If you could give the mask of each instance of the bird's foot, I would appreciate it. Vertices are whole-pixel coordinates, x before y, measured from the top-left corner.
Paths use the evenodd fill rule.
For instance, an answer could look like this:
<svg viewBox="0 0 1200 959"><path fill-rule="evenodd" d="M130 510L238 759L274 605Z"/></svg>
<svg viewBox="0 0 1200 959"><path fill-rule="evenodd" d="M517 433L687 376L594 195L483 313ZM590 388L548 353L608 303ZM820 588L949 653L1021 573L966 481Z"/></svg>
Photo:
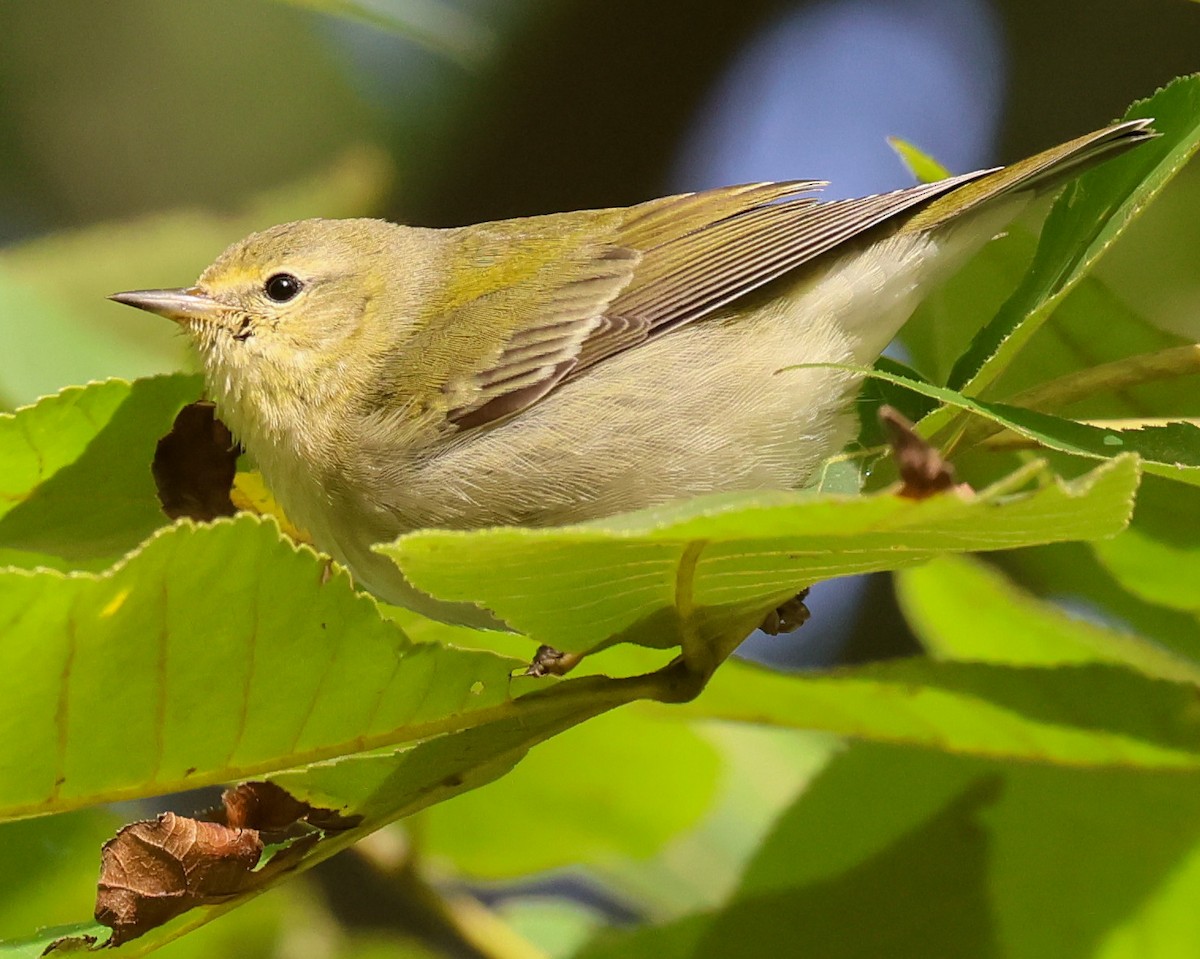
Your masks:
<svg viewBox="0 0 1200 959"><path fill-rule="evenodd" d="M779 635L789 633L799 628L809 620L811 614L804 601L810 590L806 588L794 597L766 615L760 627L767 635Z"/></svg>
<svg viewBox="0 0 1200 959"><path fill-rule="evenodd" d="M566 674L576 666L583 658L581 654L575 653L565 653L547 645L541 645L537 650L532 661L525 671L524 675L541 677L549 675L562 676Z"/></svg>

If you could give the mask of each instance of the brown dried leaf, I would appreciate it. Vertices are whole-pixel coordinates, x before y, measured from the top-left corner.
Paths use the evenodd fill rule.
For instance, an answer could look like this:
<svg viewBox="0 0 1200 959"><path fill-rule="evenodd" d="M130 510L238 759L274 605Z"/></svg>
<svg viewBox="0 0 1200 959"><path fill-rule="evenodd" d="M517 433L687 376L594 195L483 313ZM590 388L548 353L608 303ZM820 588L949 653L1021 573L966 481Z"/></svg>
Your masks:
<svg viewBox="0 0 1200 959"><path fill-rule="evenodd" d="M219 903L248 891L275 875L294 867L326 833L354 827L361 817L345 817L332 810L310 806L271 782L248 782L224 791L222 805L199 820L165 812L156 820L133 823L121 829L103 848L95 914L97 921L114 929L108 945L120 945L197 906ZM255 871L267 843L282 844L263 868Z"/></svg>
<svg viewBox="0 0 1200 959"><path fill-rule="evenodd" d="M152 821L137 822L122 828L102 849L102 860L95 913L96 921L113 928L112 946L128 941L198 905L218 903L247 890L257 880L253 871L264 848L257 830L232 828L218 823L198 821L167 812Z"/></svg>
<svg viewBox="0 0 1200 959"><path fill-rule="evenodd" d="M90 935L81 935L77 936L65 936L53 941L42 951L41 956L48 956L53 954L62 955L74 952L84 952L91 951L97 944L97 937Z"/></svg>
<svg viewBox="0 0 1200 959"><path fill-rule="evenodd" d="M222 796L222 809L217 811L219 821L232 828L255 829L265 833L284 833L297 823L306 823L325 832L338 831L353 827L361 821L361 817L355 816L346 817L331 809L315 807L294 797L281 787L271 782L251 781L226 790Z"/></svg>
<svg viewBox="0 0 1200 959"><path fill-rule="evenodd" d="M951 490L959 489L952 465L945 461L937 450L915 431L913 424L896 409L888 405L882 405L878 411L878 416L890 446L902 483L897 496L918 500Z"/></svg>
<svg viewBox="0 0 1200 959"><path fill-rule="evenodd" d="M186 517L201 521L210 521L220 516L233 515L236 511L230 496L233 485L239 449L227 427L215 415L215 407L208 401L198 401L184 407L177 416L171 429L157 444L152 469L162 509L172 519Z"/></svg>
<svg viewBox="0 0 1200 959"><path fill-rule="evenodd" d="M247 782L225 790L221 796L222 807L214 812L213 818L232 828L249 829L270 832L285 831L303 819L308 808L307 804L293 797L283 789L269 782Z"/></svg>

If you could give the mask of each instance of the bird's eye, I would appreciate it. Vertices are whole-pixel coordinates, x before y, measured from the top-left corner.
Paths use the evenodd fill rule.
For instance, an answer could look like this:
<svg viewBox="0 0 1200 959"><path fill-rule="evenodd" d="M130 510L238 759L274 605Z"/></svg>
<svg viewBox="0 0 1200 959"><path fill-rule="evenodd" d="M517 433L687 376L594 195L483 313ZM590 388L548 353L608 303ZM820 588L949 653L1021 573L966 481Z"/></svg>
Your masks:
<svg viewBox="0 0 1200 959"><path fill-rule="evenodd" d="M294 298L300 292L302 285L299 279L293 275L286 273L277 273L268 278L264 285L264 291L271 300L279 303L286 302Z"/></svg>

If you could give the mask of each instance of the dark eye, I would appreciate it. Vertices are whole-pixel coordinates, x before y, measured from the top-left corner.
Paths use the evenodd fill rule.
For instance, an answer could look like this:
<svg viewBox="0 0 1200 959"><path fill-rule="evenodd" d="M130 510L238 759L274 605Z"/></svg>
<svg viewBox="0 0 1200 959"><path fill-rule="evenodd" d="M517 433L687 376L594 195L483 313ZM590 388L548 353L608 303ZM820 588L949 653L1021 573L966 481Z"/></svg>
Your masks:
<svg viewBox="0 0 1200 959"><path fill-rule="evenodd" d="M292 299L300 292L302 285L299 279L293 275L286 273L277 273L267 279L264 285L264 290L267 296L272 300L279 303L286 302Z"/></svg>

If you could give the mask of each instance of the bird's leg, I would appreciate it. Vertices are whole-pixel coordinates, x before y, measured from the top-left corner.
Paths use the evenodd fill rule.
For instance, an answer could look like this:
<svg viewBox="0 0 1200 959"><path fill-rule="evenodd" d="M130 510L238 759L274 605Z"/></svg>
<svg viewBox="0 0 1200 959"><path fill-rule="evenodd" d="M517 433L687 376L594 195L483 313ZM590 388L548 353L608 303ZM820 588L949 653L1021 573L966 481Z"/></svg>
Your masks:
<svg viewBox="0 0 1200 959"><path fill-rule="evenodd" d="M536 651L532 661L525 671L524 676L545 676L549 675L562 676L569 672L583 659L582 654L576 653L565 653L547 645L541 645Z"/></svg>
<svg viewBox="0 0 1200 959"><path fill-rule="evenodd" d="M759 627L771 636L789 633L801 627L810 617L810 612L804 601L810 590L806 587L794 597L767 614ZM582 653L565 653L548 645L540 645L523 675L540 677L549 675L562 676L574 669L584 657ZM694 696L707 680L715 666L723 659L722 654L707 669L686 661L686 656L680 658L679 663L694 675L696 688L690 695Z"/></svg>
<svg viewBox="0 0 1200 959"><path fill-rule="evenodd" d="M794 597L766 615L760 627L768 635L779 635L789 633L799 628L809 619L811 614L804 601L810 591L806 587Z"/></svg>

